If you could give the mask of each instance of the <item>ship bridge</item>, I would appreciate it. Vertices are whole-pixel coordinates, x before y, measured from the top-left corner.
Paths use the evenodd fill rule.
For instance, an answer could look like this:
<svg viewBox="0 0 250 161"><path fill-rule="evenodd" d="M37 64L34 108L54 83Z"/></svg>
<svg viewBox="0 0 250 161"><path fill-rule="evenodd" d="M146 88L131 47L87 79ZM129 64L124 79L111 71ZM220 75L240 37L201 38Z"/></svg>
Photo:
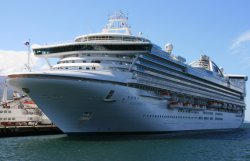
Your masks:
<svg viewBox="0 0 250 161"><path fill-rule="evenodd" d="M147 39L142 37L141 34L137 36L133 36L130 30L130 27L127 22L128 18L124 13L119 12L114 15L110 17L107 24L102 31L103 32L91 34L79 36L75 38L73 42L66 43L56 44L37 45L32 47L35 55L39 57L62 57L66 55L72 55L82 53L110 53L114 52L115 53L119 52L130 53L143 53L151 50L152 46L151 42Z"/></svg>

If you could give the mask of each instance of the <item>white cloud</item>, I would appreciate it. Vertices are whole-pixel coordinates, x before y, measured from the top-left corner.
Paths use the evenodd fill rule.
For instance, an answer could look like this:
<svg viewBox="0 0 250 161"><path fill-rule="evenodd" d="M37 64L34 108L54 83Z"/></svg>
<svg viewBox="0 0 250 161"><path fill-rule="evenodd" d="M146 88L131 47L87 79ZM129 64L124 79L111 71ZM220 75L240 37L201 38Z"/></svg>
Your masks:
<svg viewBox="0 0 250 161"><path fill-rule="evenodd" d="M25 71L25 64L27 64L27 51L12 51L0 50L0 75L7 75L11 73ZM39 58L36 57L32 54L31 53L30 65L33 71L34 70L40 70L45 68L45 62Z"/></svg>
<svg viewBox="0 0 250 161"><path fill-rule="evenodd" d="M244 33L243 33L236 38L233 42L231 46L231 49L235 49L239 47L245 43L250 41L250 30L248 31Z"/></svg>
<svg viewBox="0 0 250 161"><path fill-rule="evenodd" d="M239 61L238 62L241 66L241 68L245 70L250 68L249 59L250 61L250 30L247 31L241 34L237 37L235 38L230 47L230 52L234 57L235 55L235 61Z"/></svg>

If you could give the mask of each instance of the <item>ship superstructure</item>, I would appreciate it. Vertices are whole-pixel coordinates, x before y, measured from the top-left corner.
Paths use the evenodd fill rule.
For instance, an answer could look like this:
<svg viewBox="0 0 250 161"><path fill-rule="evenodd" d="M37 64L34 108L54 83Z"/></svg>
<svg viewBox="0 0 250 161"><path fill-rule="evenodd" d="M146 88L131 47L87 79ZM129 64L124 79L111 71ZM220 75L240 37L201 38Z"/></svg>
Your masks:
<svg viewBox="0 0 250 161"><path fill-rule="evenodd" d="M193 130L223 129L238 128L244 120L244 116L246 107L244 99L246 95L245 84L247 77L243 75L235 75L225 74L207 55L202 55L199 60L194 62L189 65L185 63L185 59L179 56L175 56L171 53L173 48L172 44L167 44L165 51L147 39L142 37L142 33L137 36L131 35L130 27L127 22L128 18L125 14L120 12L109 18L109 21L101 33L96 33L77 37L74 42L57 44L33 46L33 52L37 57L46 58L59 58L58 63L52 67L50 71L21 73L9 75L8 83L27 93L59 128L66 133L117 132L165 132L170 131Z"/></svg>

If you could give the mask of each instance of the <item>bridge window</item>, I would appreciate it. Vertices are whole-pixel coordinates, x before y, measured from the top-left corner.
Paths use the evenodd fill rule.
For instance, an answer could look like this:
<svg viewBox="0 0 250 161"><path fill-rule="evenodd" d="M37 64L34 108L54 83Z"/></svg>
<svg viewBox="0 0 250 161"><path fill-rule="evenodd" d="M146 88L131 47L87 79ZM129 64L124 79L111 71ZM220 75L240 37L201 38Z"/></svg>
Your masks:
<svg viewBox="0 0 250 161"><path fill-rule="evenodd" d="M99 60L92 60L91 63L101 63L101 61Z"/></svg>

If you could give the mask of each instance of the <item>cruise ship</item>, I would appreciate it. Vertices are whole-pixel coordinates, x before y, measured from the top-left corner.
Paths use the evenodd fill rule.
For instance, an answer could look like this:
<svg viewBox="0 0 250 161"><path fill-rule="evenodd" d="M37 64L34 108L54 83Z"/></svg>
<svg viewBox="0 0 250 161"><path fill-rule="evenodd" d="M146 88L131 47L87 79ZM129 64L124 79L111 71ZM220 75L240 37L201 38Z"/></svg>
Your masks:
<svg viewBox="0 0 250 161"><path fill-rule="evenodd" d="M81 133L87 134L92 133L155 133L174 131L201 130L231 129L238 128L243 123L246 109L245 101L247 76L234 74L227 74L213 62L209 56L203 55L197 60L188 65L184 57L172 55L173 44L166 44L164 50L140 34L132 35L127 16L120 11L109 18L107 23L102 32L78 36L72 42L53 44L35 45L31 46L36 57L44 58L48 61L52 58L59 58L57 64L53 66L49 62L50 71L17 73L8 75L8 83L29 95L42 110L63 132L68 134Z"/></svg>

